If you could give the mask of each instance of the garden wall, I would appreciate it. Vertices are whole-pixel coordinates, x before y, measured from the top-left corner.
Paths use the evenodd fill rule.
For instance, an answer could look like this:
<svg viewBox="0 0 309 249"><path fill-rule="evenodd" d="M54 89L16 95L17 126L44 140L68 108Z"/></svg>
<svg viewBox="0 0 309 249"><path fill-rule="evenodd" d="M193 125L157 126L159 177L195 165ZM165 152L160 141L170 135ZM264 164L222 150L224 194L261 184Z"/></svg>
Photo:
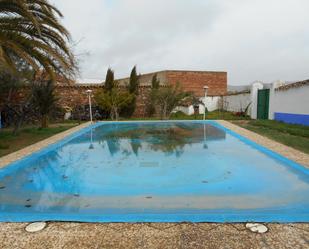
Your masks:
<svg viewBox="0 0 309 249"><path fill-rule="evenodd" d="M292 123L305 125L309 125L309 80L300 82L276 88L271 91L270 98L271 99L270 104L270 119L281 121L288 123Z"/></svg>
<svg viewBox="0 0 309 249"><path fill-rule="evenodd" d="M173 85L179 82L181 85L184 91L194 92L195 96L201 98L205 95L204 86L208 86L208 91L207 106L209 111L217 110L219 96L225 95L227 91L227 72L196 71L165 70L157 72L141 75L140 80L139 94L137 98L136 109L133 117L145 117L146 106L149 100L149 93L151 89L151 82L154 75L156 74L162 88L169 84ZM74 84L73 82L67 83L62 83L60 79L56 86L56 93L59 99L59 105L62 107L68 107L73 109L79 106L88 106L88 100L86 91L90 89L92 90L94 96L100 89L104 88L104 84ZM19 91L18 96L15 98L17 103L26 97L30 89L26 87ZM130 78L126 78L117 80L122 88L128 84ZM199 112L204 113L204 107L202 105ZM188 114L191 114L192 110L189 107ZM96 106L95 101L93 98L93 105Z"/></svg>
<svg viewBox="0 0 309 249"><path fill-rule="evenodd" d="M254 82L251 86L250 92L236 93L230 94L224 97L223 105L225 110L234 112L238 112L245 109L248 104L251 103L248 114L250 115L252 119L257 119L258 99L258 91L264 89L269 89L269 113L268 118L272 120L283 121L281 122L297 124L309 125L309 80L306 80L287 84L281 81L277 81L270 84L264 84L261 82Z"/></svg>
<svg viewBox="0 0 309 249"><path fill-rule="evenodd" d="M251 103L251 99L250 92L242 92L240 93L230 94L226 96L224 96L223 101L223 109L227 111L234 112L240 112L245 110L247 106Z"/></svg>
<svg viewBox="0 0 309 249"><path fill-rule="evenodd" d="M184 91L192 92L198 97L203 97L205 93L204 86L208 86L207 109L211 111L218 109L218 101L220 97L216 97L219 95L222 96L226 94L227 90L227 72L193 71L165 70L167 71L162 71L140 75L140 80L139 95L137 99L136 108L134 115L134 117L145 117L146 106L148 102L149 93L151 89L151 84L153 76L156 74L162 88L163 87L169 84L175 85L179 81ZM79 104L86 105L88 100L85 90L90 89L96 92L102 87L102 84L75 84L71 85L63 84L64 85L59 84L57 88L57 92L60 97L60 102L61 106L65 106L74 107L74 105ZM129 83L129 78L126 78L117 80L121 88L124 87ZM193 107L185 107L180 109L188 114L192 114ZM204 107L202 105L199 112L204 113Z"/></svg>
<svg viewBox="0 0 309 249"><path fill-rule="evenodd" d="M177 82L181 83L185 91L193 92L197 97L202 97L205 95L204 86L208 86L209 87L207 96L221 96L227 93L227 72L218 72L196 71L166 71L166 79L168 83L172 84L176 84Z"/></svg>
<svg viewBox="0 0 309 249"><path fill-rule="evenodd" d="M88 105L88 100L87 96L86 91L90 89L93 91L93 97L101 88L102 90L102 85L87 85L78 84L74 85L57 85L56 92L59 98L59 104L63 107L67 106L71 108L80 105ZM136 108L135 112L133 116L136 117L145 117L145 111L148 98L151 87L147 86L141 86L139 89L139 94L137 98ZM94 99L92 99L94 105L96 104Z"/></svg>

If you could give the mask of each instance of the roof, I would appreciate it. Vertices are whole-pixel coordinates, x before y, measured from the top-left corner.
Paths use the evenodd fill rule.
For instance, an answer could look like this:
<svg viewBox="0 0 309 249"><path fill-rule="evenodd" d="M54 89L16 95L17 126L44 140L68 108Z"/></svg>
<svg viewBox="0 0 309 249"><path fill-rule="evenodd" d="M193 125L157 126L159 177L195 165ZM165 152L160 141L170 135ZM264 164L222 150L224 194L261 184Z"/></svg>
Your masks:
<svg viewBox="0 0 309 249"><path fill-rule="evenodd" d="M302 87L306 85L309 85L309 79L307 79L307 80L295 82L290 84L284 85L277 88L276 87L276 91L283 91L293 88L297 88Z"/></svg>

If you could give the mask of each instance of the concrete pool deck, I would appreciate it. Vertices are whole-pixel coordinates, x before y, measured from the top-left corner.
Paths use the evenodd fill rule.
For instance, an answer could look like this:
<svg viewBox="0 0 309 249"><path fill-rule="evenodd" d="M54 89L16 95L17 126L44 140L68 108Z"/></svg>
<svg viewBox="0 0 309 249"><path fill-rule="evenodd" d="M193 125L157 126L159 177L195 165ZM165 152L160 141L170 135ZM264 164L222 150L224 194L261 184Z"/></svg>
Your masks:
<svg viewBox="0 0 309 249"><path fill-rule="evenodd" d="M213 249L218 248L256 249L267 248L290 248L297 249L304 248L309 248L309 224L267 224L269 231L265 234L255 234L246 229L244 224L187 223L145 223L139 224L117 223L109 223L105 224L89 223L49 222L47 228L40 232L33 234L27 233L24 229L28 223L0 223L0 248L5 249L14 248L18 249L23 248L29 248L33 249L40 248L90 248L176 248L209 248ZM236 132L276 152L309 168L309 155L306 154L271 140L226 121L216 121L227 128ZM87 127L90 123L85 123L14 153L4 157L0 158L0 169L9 164L49 145L57 142L79 130Z"/></svg>
<svg viewBox="0 0 309 249"><path fill-rule="evenodd" d="M284 249L288 248L299 249L304 249L309 248L309 225L305 224L289 224L285 225L273 224L268 224L269 232L264 234L256 234L247 230L243 224L184 223L170 224L172 223L147 223L139 224L113 223L101 224L79 223L48 223L47 229L34 234L27 233L24 229L27 224L19 223L9 224L5 223L0 225L0 249L60 249L99 249L103 248L114 249L137 249L141 248L146 249L155 248L166 249L170 248L197 249L270 249Z"/></svg>

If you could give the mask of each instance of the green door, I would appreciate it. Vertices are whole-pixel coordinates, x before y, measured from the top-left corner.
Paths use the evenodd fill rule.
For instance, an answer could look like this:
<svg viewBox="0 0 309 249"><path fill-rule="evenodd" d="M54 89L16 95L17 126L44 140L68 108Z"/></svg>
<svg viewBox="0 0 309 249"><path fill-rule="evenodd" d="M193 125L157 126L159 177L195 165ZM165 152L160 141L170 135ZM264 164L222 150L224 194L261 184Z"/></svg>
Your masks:
<svg viewBox="0 0 309 249"><path fill-rule="evenodd" d="M258 90L258 97L257 114L257 119L268 119L269 117L269 96L270 90L268 89L264 89L262 90Z"/></svg>

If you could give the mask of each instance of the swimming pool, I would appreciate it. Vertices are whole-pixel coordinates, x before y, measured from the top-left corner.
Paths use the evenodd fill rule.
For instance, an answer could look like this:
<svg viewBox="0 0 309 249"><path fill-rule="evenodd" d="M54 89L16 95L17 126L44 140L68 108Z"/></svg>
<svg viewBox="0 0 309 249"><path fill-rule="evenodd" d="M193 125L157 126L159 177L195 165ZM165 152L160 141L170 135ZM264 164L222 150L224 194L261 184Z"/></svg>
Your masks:
<svg viewBox="0 0 309 249"><path fill-rule="evenodd" d="M178 222L182 221L201 222L243 222L247 221L268 222L309 222L309 170L300 165L277 154L227 129L213 121L173 121L167 122L106 122L98 123L80 131L58 143L48 147L0 170L0 221L11 221L15 222L44 220L94 222Z"/></svg>

